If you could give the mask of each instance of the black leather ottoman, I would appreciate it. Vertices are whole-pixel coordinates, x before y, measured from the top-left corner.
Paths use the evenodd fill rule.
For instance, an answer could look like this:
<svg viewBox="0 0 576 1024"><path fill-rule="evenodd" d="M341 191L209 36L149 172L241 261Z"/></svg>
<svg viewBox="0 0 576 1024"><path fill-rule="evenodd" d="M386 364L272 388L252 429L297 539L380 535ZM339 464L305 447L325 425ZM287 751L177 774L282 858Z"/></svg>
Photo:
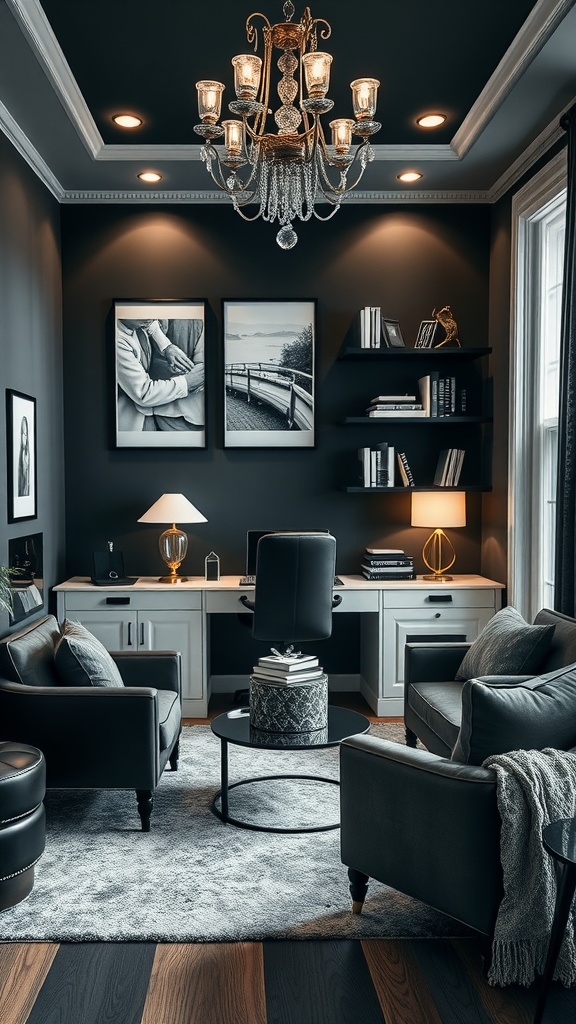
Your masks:
<svg viewBox="0 0 576 1024"><path fill-rule="evenodd" d="M29 895L34 883L34 866L41 856L45 847L45 813L43 801L45 793L46 769L44 757L41 751L31 746L3 740L0 744L0 911L12 907Z"/></svg>

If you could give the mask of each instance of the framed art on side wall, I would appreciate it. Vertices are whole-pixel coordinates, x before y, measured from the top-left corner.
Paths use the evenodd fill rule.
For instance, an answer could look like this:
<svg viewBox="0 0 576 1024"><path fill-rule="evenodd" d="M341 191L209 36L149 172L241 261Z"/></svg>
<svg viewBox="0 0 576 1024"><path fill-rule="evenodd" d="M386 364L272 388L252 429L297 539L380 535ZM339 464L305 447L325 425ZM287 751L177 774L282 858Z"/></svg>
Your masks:
<svg viewBox="0 0 576 1024"><path fill-rule="evenodd" d="M117 447L170 448L205 448L205 381L204 358L205 302L192 300L174 301L159 301L117 300L114 305L115 355L115 442Z"/></svg>
<svg viewBox="0 0 576 1024"><path fill-rule="evenodd" d="M12 522L35 519L37 515L37 452L36 399L14 390L7 390L6 395L7 429L8 505L8 522Z"/></svg>
<svg viewBox="0 0 576 1024"><path fill-rule="evenodd" d="M223 300L224 361L224 446L228 448L313 448L315 444L315 360L316 300Z"/></svg>

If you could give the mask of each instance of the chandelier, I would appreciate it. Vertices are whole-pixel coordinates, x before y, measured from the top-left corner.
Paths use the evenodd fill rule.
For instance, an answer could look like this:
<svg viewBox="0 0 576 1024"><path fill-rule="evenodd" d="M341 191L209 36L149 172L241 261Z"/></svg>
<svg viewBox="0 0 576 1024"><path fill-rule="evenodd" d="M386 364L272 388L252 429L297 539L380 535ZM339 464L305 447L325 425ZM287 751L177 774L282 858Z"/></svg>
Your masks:
<svg viewBox="0 0 576 1024"><path fill-rule="evenodd" d="M200 154L215 184L230 197L234 208L247 222L260 218L280 225L276 240L282 249L291 249L299 240L292 223L296 219L307 221L313 216L320 220L330 220L345 197L357 186L368 163L375 158L369 139L382 125L374 120L379 82L372 78L357 79L351 83L354 118L339 118L331 121L331 146L326 143L320 118L331 110L334 102L327 98L332 55L317 50L317 35L324 41L331 36L331 27L324 19L314 19L307 6L299 23L292 21L295 9L291 0L283 4L284 22L272 25L262 13L253 13L246 20L247 43L254 44L254 53L232 57L236 100L229 103L229 111L241 119L220 121L223 84L214 80L196 82L200 123L193 130L204 139ZM277 89L281 104L273 114L277 132L267 131L273 50L283 51L276 64L281 74ZM333 208L322 217L314 204L322 199ZM262 22L263 57L257 55L259 45L257 18ZM243 209L257 203L257 211L250 216ZM352 135L363 141L353 148ZM224 144L215 146L213 141L224 136ZM350 184L347 177L352 170L355 177Z"/></svg>

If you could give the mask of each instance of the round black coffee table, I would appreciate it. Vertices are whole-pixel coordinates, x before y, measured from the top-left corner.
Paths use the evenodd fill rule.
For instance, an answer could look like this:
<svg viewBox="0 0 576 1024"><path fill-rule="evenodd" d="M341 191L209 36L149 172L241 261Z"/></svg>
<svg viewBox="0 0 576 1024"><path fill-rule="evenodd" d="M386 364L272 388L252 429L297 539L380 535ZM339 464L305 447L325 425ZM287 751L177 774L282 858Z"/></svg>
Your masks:
<svg viewBox="0 0 576 1024"><path fill-rule="evenodd" d="M292 833L325 831L338 828L339 822L327 825L292 828L275 827L255 824L231 816L229 812L229 791L237 787L270 780L299 779L324 782L333 785L339 785L338 780L319 776L286 774L248 778L228 785L228 743L251 748L272 751L308 750L336 746L346 737L368 731L370 723L366 717L356 712L337 707L328 706L328 723L326 729L297 734L275 733L267 732L251 727L248 708L237 709L217 716L211 723L212 732L221 739L221 788L212 801L211 809L220 820L249 830L279 833Z"/></svg>
<svg viewBox="0 0 576 1024"><path fill-rule="evenodd" d="M559 866L555 909L544 972L542 976L539 995L533 1024L541 1024L545 1006L568 919L576 886L576 818L556 820L544 827L542 833L543 846Z"/></svg>

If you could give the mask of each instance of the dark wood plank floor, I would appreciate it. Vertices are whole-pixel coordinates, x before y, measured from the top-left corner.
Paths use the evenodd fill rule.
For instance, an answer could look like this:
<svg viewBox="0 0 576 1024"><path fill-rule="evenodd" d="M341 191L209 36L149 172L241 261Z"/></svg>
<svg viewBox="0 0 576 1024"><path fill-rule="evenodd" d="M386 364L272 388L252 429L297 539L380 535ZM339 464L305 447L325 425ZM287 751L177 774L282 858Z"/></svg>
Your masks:
<svg viewBox="0 0 576 1024"><path fill-rule="evenodd" d="M123 943L0 943L0 1024L531 1024L537 992L513 986L501 990L489 986L483 974L479 947L474 939L422 940L385 940L285 941L185 944ZM576 1024L576 991L554 986L549 997L544 1024ZM373 721L388 721L375 716L359 694L331 694L331 702L362 712ZM204 724L234 704L234 694L213 696L208 718L187 720L186 724Z"/></svg>
<svg viewBox="0 0 576 1024"><path fill-rule="evenodd" d="M149 943L0 944L0 1021L4 1024L531 1024L536 998L536 992L513 986L495 990L483 978L480 954L474 939L453 940L275 941L256 943L153 944ZM544 1024L570 1024L576 1020L576 991L553 986L548 1003Z"/></svg>

